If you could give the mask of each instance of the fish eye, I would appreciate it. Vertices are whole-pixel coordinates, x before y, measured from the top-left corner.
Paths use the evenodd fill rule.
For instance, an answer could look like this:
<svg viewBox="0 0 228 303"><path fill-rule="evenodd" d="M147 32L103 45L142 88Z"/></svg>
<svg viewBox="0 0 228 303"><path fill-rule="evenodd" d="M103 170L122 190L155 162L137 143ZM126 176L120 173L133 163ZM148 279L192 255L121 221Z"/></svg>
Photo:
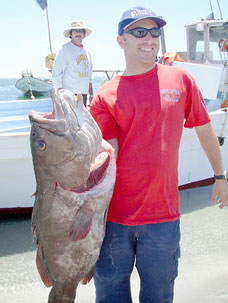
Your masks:
<svg viewBox="0 0 228 303"><path fill-rule="evenodd" d="M44 151L46 149L46 145L44 141L42 140L38 140L37 145L39 149L39 150Z"/></svg>

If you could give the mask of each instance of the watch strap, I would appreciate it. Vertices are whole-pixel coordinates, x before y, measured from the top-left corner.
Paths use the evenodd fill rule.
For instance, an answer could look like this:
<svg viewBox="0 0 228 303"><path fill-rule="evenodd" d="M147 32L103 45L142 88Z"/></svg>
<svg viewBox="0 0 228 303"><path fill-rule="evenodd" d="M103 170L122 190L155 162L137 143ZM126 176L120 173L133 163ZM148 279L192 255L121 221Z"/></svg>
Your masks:
<svg viewBox="0 0 228 303"><path fill-rule="evenodd" d="M228 172L225 171L223 174L219 175L214 175L214 178L218 180L225 179L223 180L227 180L228 178Z"/></svg>

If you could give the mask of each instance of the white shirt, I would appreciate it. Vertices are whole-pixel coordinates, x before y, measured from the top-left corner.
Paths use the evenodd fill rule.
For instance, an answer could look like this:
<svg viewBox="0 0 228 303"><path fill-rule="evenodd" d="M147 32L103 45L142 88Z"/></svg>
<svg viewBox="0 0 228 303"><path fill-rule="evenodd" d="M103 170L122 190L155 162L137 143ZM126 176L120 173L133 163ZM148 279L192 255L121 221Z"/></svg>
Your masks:
<svg viewBox="0 0 228 303"><path fill-rule="evenodd" d="M92 81L92 64L91 57L88 51L86 51L84 47L77 46L70 41L62 46L62 48L57 52L52 72L53 86L57 88L62 88L67 89L71 91L76 94L80 92L80 93L84 94L88 94L89 85Z"/></svg>

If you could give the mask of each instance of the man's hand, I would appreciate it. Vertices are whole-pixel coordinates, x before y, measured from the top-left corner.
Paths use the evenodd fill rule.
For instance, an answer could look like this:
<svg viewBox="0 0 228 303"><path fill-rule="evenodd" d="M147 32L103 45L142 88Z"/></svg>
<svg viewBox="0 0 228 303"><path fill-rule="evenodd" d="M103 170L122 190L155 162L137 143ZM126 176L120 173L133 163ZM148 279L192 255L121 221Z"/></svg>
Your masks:
<svg viewBox="0 0 228 303"><path fill-rule="evenodd" d="M94 96L92 95L90 95L89 98L89 102L91 103Z"/></svg>
<svg viewBox="0 0 228 303"><path fill-rule="evenodd" d="M83 97L81 93L78 93L76 97L78 102L79 102L83 105L84 105L83 101Z"/></svg>
<svg viewBox="0 0 228 303"><path fill-rule="evenodd" d="M221 209L227 206L228 204L228 193L227 184L227 180L216 180L213 187L212 201L211 199L212 205L219 204L219 206Z"/></svg>

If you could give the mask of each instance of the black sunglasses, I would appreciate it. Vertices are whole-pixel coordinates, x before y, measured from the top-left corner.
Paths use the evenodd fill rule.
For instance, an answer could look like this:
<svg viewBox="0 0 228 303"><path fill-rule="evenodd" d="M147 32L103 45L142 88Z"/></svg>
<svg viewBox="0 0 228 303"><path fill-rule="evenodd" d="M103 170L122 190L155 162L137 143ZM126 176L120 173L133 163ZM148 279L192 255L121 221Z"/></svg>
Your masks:
<svg viewBox="0 0 228 303"><path fill-rule="evenodd" d="M143 38L147 36L145 35L147 35L149 31L151 35L154 38L156 38L160 36L162 32L160 28L156 28L156 27L149 29L141 27L136 27L138 28L129 29L131 30L124 31L124 33L127 33L132 35L137 38Z"/></svg>
<svg viewBox="0 0 228 303"><path fill-rule="evenodd" d="M84 34L85 32L85 30L83 29L73 29L72 28L71 33L77 33Z"/></svg>

